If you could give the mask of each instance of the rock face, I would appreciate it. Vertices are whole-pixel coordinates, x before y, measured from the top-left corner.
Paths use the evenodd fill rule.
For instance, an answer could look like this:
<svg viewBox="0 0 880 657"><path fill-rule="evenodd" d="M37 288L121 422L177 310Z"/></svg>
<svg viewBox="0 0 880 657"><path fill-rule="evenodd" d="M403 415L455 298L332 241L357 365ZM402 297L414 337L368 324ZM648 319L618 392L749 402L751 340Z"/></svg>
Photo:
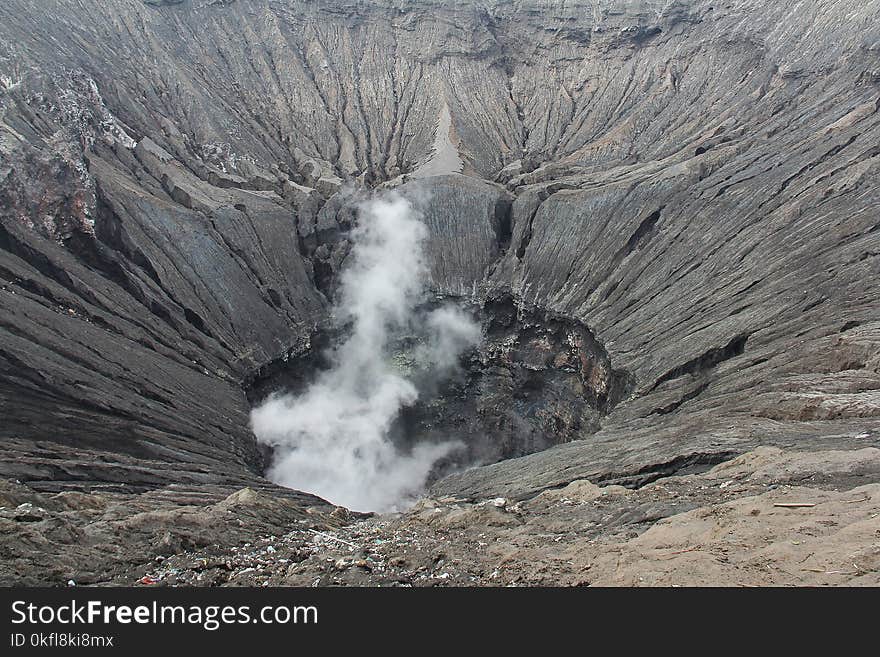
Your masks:
<svg viewBox="0 0 880 657"><path fill-rule="evenodd" d="M453 436L465 446L435 470L435 475L521 456L584 437L599 430L603 418L631 393L633 381L628 372L614 369L607 354L587 327L572 320L530 307L519 306L513 296L489 296L478 315L482 320L484 341L469 355L460 371L442 382L423 381L416 375L412 377L421 393L417 403L403 410L397 432L399 441L410 447L423 441L438 443Z"/></svg>
<svg viewBox="0 0 880 657"><path fill-rule="evenodd" d="M425 198L433 292L481 304L497 297L585 327L608 372L626 373L625 393L566 445L449 476L435 485L436 495L527 498L579 479L636 486L668 474L707 467L762 443L808 449L858 447L880 443L880 21L880 2L810 0L797 6L758 1L410 0L102 2L10 0L0 6L0 313L0 474L50 492L72 487L142 490L168 485L259 486L264 460L248 427L247 387L261 367L306 352L327 318L335 277L348 252L346 233L357 218L348 201L358 188L393 187Z"/></svg>

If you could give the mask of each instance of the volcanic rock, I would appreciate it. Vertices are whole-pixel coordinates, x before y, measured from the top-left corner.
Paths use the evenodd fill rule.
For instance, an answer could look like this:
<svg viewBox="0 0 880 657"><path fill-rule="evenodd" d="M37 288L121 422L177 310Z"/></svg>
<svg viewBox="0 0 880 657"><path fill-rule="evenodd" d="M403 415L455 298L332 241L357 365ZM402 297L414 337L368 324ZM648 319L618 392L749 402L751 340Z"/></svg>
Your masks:
<svg viewBox="0 0 880 657"><path fill-rule="evenodd" d="M861 450L880 443L880 2L844 0L779 3L756 1L394 0L151 1L8 0L0 5L0 317L0 475L10 481L7 509L54 500L45 513L64 513L58 493L140 496L166 491L169 504L183 504L193 490L216 496L248 487L285 495L261 478L269 457L249 430L249 386L280 363L310 354L329 322L337 275L347 258L358 199L370 188L396 189L416 202L429 230L430 293L492 312L498 298L519 312L576 326L594 354L587 421L563 422L564 439L496 455L507 460L452 473L432 485L432 498L532 500L582 481L637 489L671 476L695 476L761 445L798 451ZM16 528L45 528L26 539L35 550L46 541L76 543L90 532L80 523L58 523L33 510L3 520ZM21 582L84 580L60 566L44 577L23 572L35 565L17 552ZM172 534L166 550L186 547Z"/></svg>

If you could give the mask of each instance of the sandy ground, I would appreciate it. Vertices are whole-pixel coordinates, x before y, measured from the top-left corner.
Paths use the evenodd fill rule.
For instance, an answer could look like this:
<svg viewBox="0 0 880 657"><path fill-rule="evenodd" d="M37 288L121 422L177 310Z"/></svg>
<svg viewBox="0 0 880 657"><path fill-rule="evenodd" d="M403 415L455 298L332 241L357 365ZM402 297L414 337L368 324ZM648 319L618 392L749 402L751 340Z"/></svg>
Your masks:
<svg viewBox="0 0 880 657"><path fill-rule="evenodd" d="M880 449L804 452L762 447L699 474L665 478L635 490L578 480L517 503L500 497L483 500L425 499L405 515L355 517L341 509L303 508L298 502L247 489L214 502L169 505L158 492L130 498L100 494L63 493L49 498L9 484L0 498L0 545L4 583L65 585L71 579L78 584L209 585L503 586L507 585L652 586L880 585Z"/></svg>

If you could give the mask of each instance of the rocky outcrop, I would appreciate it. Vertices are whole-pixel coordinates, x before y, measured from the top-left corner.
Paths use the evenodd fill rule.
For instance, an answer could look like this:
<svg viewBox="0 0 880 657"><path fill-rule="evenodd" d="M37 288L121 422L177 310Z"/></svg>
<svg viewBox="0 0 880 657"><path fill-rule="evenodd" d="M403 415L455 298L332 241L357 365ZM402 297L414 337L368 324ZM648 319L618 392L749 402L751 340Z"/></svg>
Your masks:
<svg viewBox="0 0 880 657"><path fill-rule="evenodd" d="M336 274L347 256L346 232L357 219L347 200L363 188L394 187L425 199L433 291L482 304L499 295L587 329L608 370L626 373L626 393L567 445L449 476L435 485L436 494L527 498L580 479L637 486L655 477L710 465L761 443L815 449L877 445L880 383L880 227L876 214L880 168L880 4L845 0L787 5L744 0L728 2L528 1L214 2L102 2L10 0L0 10L0 231L0 432L5 446L0 473L48 491L74 486L147 489L168 484L258 486L263 460L247 425L246 386L266 365L307 352L326 320Z"/></svg>

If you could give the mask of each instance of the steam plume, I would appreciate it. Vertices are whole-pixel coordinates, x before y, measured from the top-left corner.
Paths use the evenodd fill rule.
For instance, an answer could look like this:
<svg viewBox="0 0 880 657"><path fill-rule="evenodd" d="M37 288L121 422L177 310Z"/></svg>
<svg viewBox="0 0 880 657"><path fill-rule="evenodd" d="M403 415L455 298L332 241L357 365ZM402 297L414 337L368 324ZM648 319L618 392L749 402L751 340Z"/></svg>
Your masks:
<svg viewBox="0 0 880 657"><path fill-rule="evenodd" d="M250 414L257 440L275 447L275 459L268 476L282 485L317 494L334 503L359 511L384 511L402 509L419 495L434 463L461 446L456 441L417 445L405 454L388 439L389 430L402 408L417 401L418 389L389 363L389 341L418 325L423 327L425 342L415 354L424 367L443 375L453 370L461 353L479 341L480 329L464 312L452 307L440 307L418 322L415 312L422 297L427 270L422 249L427 230L409 201L397 194L387 194L360 204L360 225L351 232L353 246L349 265L341 274L338 302L334 314L338 327L347 329L347 337L330 355L331 364L300 396L274 395Z"/></svg>

